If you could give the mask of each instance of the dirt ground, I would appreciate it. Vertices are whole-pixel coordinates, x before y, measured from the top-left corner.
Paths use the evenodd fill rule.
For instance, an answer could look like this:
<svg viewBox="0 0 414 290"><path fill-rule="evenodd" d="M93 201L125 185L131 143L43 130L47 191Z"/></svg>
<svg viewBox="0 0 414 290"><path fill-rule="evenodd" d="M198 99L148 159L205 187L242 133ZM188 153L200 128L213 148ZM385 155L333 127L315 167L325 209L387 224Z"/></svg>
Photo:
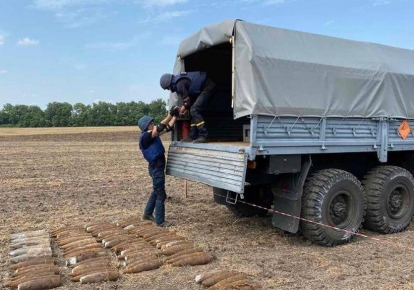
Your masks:
<svg viewBox="0 0 414 290"><path fill-rule="evenodd" d="M156 270L135 274L125 274L116 282L85 285L69 281L66 270L62 268L63 283L60 289L204 289L193 281L197 274L212 270L232 269L248 273L266 289L414 289L414 229L412 225L405 232L392 235L379 235L365 230L361 231L370 237L382 239L385 243L366 238L358 237L349 244L333 248L325 248L311 243L300 236L288 234L271 227L270 218L236 218L225 207L213 203L211 187L188 181L188 197L184 197L184 181L168 176L166 182L167 193L170 197L166 204L166 219L177 222L172 229L191 240L214 256L214 260L207 265L175 268L168 265ZM138 130L134 127L121 128L77 129L65 130L55 129L0 129L0 289L8 289L3 285L9 278L9 234L28 230L45 229L50 231L66 225L77 225L92 221L118 221L135 216L141 216L143 208L151 191L151 181L147 172L147 166L137 147ZM56 252L58 261L63 262L61 252ZM163 143L168 147L168 140Z"/></svg>

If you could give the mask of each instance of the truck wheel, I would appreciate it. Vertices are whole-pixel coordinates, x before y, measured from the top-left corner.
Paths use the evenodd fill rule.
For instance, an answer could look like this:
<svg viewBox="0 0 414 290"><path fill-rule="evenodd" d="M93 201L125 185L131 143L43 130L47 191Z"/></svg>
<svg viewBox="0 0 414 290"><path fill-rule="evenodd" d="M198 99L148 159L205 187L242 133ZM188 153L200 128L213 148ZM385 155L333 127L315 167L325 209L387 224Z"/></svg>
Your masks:
<svg viewBox="0 0 414 290"><path fill-rule="evenodd" d="M394 233L403 231L408 227L414 213L414 181L413 177L409 171L400 167L394 166L379 166L370 171L364 178L363 183L366 195L366 217L363 226L371 230L381 233Z"/></svg>
<svg viewBox="0 0 414 290"><path fill-rule="evenodd" d="M301 212L302 218L310 221L301 220L300 225L300 229L305 237L314 242L324 246L334 246L350 242L360 227L363 219L364 211L364 202L363 187L357 178L349 172L337 169L325 169L317 172L308 179L305 185L302 197L302 208Z"/></svg>
<svg viewBox="0 0 414 290"><path fill-rule="evenodd" d="M266 216L268 212L267 210L259 208L243 203L245 202L261 206L270 209L272 202L272 200L268 198L273 196L271 192L267 187L262 187L257 186L253 187L246 187L245 190L243 202L239 201L235 204L230 204L226 202L227 190L222 189L218 188L213 188L214 201L219 204L224 205L236 216L241 217L252 217L256 215L261 216Z"/></svg>

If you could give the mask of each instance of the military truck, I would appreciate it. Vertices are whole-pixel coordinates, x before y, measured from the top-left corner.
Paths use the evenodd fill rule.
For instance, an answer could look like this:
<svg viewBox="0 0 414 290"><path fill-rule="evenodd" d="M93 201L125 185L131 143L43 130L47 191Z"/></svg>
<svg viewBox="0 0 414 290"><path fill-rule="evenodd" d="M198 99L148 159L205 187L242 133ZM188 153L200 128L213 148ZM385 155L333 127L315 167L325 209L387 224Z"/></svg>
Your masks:
<svg viewBox="0 0 414 290"><path fill-rule="evenodd" d="M271 215L272 225L290 233L300 232L311 241L326 246L333 246L349 242L357 233L361 227L384 234L404 231L409 225L414 212L414 133L414 51L372 43L355 41L259 25L239 20L228 20L203 28L180 43L173 72L205 71L217 84L217 92L212 98L204 115L209 134L209 144L180 142L187 130L189 121L182 117L176 124L169 149L166 171L168 175L203 183L212 187L214 200L240 216ZM181 100L174 94L170 94L169 105L181 105Z"/></svg>

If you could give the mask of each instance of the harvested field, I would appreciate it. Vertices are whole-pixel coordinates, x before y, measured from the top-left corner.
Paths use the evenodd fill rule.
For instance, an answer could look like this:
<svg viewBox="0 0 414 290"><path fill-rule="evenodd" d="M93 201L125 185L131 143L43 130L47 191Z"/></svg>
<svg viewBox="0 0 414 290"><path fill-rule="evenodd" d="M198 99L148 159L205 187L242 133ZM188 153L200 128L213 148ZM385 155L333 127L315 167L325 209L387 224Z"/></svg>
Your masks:
<svg viewBox="0 0 414 290"><path fill-rule="evenodd" d="M414 289L414 229L412 225L405 232L392 235L380 235L364 230L363 234L388 241L383 243L370 239L358 237L350 244L333 248L324 248L311 243L300 236L288 234L271 227L270 218L237 218L223 207L215 204L212 199L212 189L205 185L188 182L188 197L184 197L184 180L168 177L166 183L167 194L170 198L166 204L167 219L177 222L171 229L184 236L214 256L214 260L205 266L175 267L166 264L156 270L135 274L124 274L118 281L83 285L69 281L66 269L62 270L62 286L56 289L207 289L193 281L197 274L215 270L232 270L251 274L255 280L263 285L264 289ZM138 130L134 127L100 128L0 129L0 289L6 289L4 284L9 278L9 234L28 230L45 229L50 231L66 225L74 225L92 221L106 221L113 222L140 215L151 191L151 180L147 172L147 165L137 148ZM168 146L166 138L164 144Z"/></svg>

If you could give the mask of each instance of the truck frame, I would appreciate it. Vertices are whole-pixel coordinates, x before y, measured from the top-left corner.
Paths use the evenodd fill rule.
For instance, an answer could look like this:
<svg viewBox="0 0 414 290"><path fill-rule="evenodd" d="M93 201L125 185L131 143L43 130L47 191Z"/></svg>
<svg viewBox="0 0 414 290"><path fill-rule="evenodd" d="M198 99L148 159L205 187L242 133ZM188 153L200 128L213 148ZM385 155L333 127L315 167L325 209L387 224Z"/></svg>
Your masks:
<svg viewBox="0 0 414 290"><path fill-rule="evenodd" d="M254 24L238 20L229 20L205 27L181 43L173 73L185 71L205 71L217 84L217 91L204 114L209 133L209 143L195 143L181 142L189 122L187 117L180 118L172 133L172 140L168 152L166 174L211 185L215 202L226 206L236 214L245 216L264 215L270 210L274 227L293 233L300 231L309 240L324 246L334 246L349 242L362 227L381 233L393 233L405 230L410 224L414 211L414 134L411 129L414 125L414 51L375 44L341 39ZM169 105L181 105L181 100L174 94L170 95Z"/></svg>

